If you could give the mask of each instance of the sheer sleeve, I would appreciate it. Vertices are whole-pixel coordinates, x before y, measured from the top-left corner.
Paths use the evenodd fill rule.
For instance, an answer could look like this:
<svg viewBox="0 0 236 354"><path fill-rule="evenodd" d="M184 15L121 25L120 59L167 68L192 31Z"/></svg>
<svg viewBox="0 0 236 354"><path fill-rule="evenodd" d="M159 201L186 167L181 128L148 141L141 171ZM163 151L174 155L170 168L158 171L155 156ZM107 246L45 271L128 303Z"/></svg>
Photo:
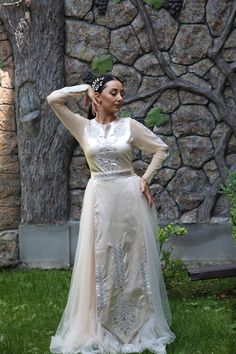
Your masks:
<svg viewBox="0 0 236 354"><path fill-rule="evenodd" d="M65 87L61 89L53 91L50 95L47 96L47 100L49 104L61 121L81 145L82 141L82 134L87 121L87 119L78 114L73 113L70 109L65 106L66 101L71 97L79 97L82 92L86 92L89 86L90 85L84 84L69 87Z"/></svg>
<svg viewBox="0 0 236 354"><path fill-rule="evenodd" d="M162 164L169 154L169 147L155 134L149 129L145 126L134 119L130 119L131 133L131 143L132 147L136 148L143 151L147 153L153 154L152 159L146 171L142 177L149 183L160 168Z"/></svg>

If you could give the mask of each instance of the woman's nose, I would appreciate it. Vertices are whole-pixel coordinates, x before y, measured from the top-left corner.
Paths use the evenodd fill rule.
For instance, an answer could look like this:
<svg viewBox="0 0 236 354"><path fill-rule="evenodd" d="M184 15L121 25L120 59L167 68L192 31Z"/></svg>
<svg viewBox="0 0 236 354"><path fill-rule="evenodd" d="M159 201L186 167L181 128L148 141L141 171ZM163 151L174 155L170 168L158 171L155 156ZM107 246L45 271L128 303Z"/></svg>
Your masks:
<svg viewBox="0 0 236 354"><path fill-rule="evenodd" d="M124 97L120 94L119 93L117 98L120 102L123 98Z"/></svg>

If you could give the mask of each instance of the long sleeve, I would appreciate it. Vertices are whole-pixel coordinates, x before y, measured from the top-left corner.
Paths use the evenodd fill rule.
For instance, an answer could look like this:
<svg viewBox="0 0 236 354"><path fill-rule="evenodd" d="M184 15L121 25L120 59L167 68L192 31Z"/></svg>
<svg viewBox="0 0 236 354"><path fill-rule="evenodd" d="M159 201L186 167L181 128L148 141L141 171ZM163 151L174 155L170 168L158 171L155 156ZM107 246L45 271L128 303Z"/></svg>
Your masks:
<svg viewBox="0 0 236 354"><path fill-rule="evenodd" d="M79 97L81 93L86 91L90 85L84 84L69 87L65 87L61 89L53 91L50 95L47 96L47 100L49 104L61 121L81 145L82 139L82 134L87 121L87 119L83 117L79 114L74 113L65 106L66 101L71 97Z"/></svg>
<svg viewBox="0 0 236 354"><path fill-rule="evenodd" d="M131 144L133 147L143 151L147 153L153 154L152 159L148 167L143 176L149 184L152 179L160 168L162 164L169 154L169 147L156 135L149 129L142 124L138 122L134 119L130 119L131 133Z"/></svg>

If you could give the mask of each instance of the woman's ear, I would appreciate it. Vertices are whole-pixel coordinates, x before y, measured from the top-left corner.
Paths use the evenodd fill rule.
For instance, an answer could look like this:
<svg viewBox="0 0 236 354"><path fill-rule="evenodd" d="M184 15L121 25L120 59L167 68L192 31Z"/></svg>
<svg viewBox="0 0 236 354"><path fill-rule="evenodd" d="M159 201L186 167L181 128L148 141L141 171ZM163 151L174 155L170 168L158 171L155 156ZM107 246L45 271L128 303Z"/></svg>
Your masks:
<svg viewBox="0 0 236 354"><path fill-rule="evenodd" d="M100 103L100 93L99 92L95 92L95 96L99 103Z"/></svg>

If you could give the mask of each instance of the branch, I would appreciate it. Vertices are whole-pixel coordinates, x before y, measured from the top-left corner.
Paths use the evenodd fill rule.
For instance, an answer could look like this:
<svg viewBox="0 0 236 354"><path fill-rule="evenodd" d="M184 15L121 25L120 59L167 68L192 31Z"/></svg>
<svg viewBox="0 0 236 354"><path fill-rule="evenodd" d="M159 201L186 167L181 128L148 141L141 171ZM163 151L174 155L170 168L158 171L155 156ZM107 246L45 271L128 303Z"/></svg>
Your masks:
<svg viewBox="0 0 236 354"><path fill-rule="evenodd" d="M126 104L130 103L139 99L151 97L141 112L137 112L139 117L143 117L159 97L166 89L173 88L180 89L202 96L206 97L215 103L223 119L230 127L221 138L215 151L215 160L221 177L213 183L204 201L199 208L199 221L209 220L211 212L215 204L221 182L226 183L227 175L227 167L225 163L225 152L228 141L232 133L233 132L236 137L236 121L234 113L227 104L222 94L225 82L227 78L231 85L234 93L236 85L234 72L236 65L228 64L219 54L219 52L223 46L229 34L232 27L236 10L236 2L234 3L230 17L220 37L214 41L212 46L208 51L208 56L213 59L224 74L219 76L216 89L214 90L208 89L202 86L194 84L193 82L177 77L168 65L159 48L151 20L143 0L133 0L137 7L142 17L148 36L153 52L157 59L163 72L173 81L165 83L157 89L144 93L139 94L127 100L126 99Z"/></svg>
<svg viewBox="0 0 236 354"><path fill-rule="evenodd" d="M215 159L217 166L219 170L220 176L223 183L225 185L227 180L228 174L228 169L225 162L225 154L228 142L232 134L232 129L228 127L227 129L222 136L219 142L218 143L217 147L215 150Z"/></svg>
<svg viewBox="0 0 236 354"><path fill-rule="evenodd" d="M128 104L138 100L140 99L144 99L149 97L160 92L161 95L166 89L175 88L176 86L177 85L173 82L171 81L166 83L165 83L160 87L147 92L142 92L136 95L126 99L124 103L124 104Z"/></svg>
<svg viewBox="0 0 236 354"><path fill-rule="evenodd" d="M148 13L145 5L143 1L144 0L134 0L134 2L138 8L143 20L147 33L153 52L153 53L156 57L159 63L161 68L171 80L176 80L177 78L176 74L173 71L167 64L165 59L157 44L156 38L152 22Z"/></svg>
<svg viewBox="0 0 236 354"><path fill-rule="evenodd" d="M219 177L211 186L202 204L199 206L198 211L198 221L201 222L208 222L211 216L211 212L216 202L218 194L221 184L221 180Z"/></svg>
<svg viewBox="0 0 236 354"><path fill-rule="evenodd" d="M216 94L218 95L222 95L224 88L226 80L226 78L224 74L220 73L219 77L218 78L218 82L216 83L217 85L215 89Z"/></svg>
<svg viewBox="0 0 236 354"><path fill-rule="evenodd" d="M215 58L215 60L216 64L228 80L231 86L235 102L236 102L236 75L230 66L225 60L222 55L218 54L217 54Z"/></svg>
<svg viewBox="0 0 236 354"><path fill-rule="evenodd" d="M218 38L214 40L212 45L208 50L208 55L210 59L214 60L216 64L228 80L231 86L233 92L235 103L236 101L236 77L234 71L235 68L226 62L222 55L221 56L220 52L224 45L229 35L234 22L234 20L236 13L236 3L235 0L232 6L232 10L228 20L219 38Z"/></svg>
<svg viewBox="0 0 236 354"><path fill-rule="evenodd" d="M236 137L236 130L235 117L233 113L228 106L220 94L218 94L217 90L214 91L205 88L195 84L189 81L179 78L175 81L171 81L164 83L156 89L149 91L145 93L140 93L132 97L127 99L124 103L125 105L131 103L140 99L151 97L147 104L146 104L142 110L137 113L137 117L143 118L148 111L163 92L168 89L181 89L201 96L206 97L216 104L221 115L224 120L231 128ZM218 90L222 88L219 85Z"/></svg>
<svg viewBox="0 0 236 354"><path fill-rule="evenodd" d="M236 2L234 2L230 16L228 20L224 29L219 37L213 41L213 45L208 49L208 53L209 57L214 59L216 55L217 55L223 46L226 40L227 39L231 29L234 22L234 18L236 13Z"/></svg>
<svg viewBox="0 0 236 354"><path fill-rule="evenodd" d="M141 111L137 112L135 116L138 118L144 118L150 109L162 93L163 92L160 92L156 93L156 95L153 95Z"/></svg>
<svg viewBox="0 0 236 354"><path fill-rule="evenodd" d="M216 202L220 187L221 187L221 178L218 178L211 186L202 204L199 206L198 211L198 221L201 222L207 222L210 220L211 216L211 211L213 208ZM234 171L236 168L236 163L234 163L229 169L230 171Z"/></svg>
<svg viewBox="0 0 236 354"><path fill-rule="evenodd" d="M189 91L198 95L206 97L211 100L216 104L219 102L219 95L215 92L195 84L193 82L179 78L175 81L169 81L162 84L162 86L147 92L140 93L125 100L125 104L128 104L140 99L148 98L154 94L162 93L167 89L182 89L188 91Z"/></svg>

